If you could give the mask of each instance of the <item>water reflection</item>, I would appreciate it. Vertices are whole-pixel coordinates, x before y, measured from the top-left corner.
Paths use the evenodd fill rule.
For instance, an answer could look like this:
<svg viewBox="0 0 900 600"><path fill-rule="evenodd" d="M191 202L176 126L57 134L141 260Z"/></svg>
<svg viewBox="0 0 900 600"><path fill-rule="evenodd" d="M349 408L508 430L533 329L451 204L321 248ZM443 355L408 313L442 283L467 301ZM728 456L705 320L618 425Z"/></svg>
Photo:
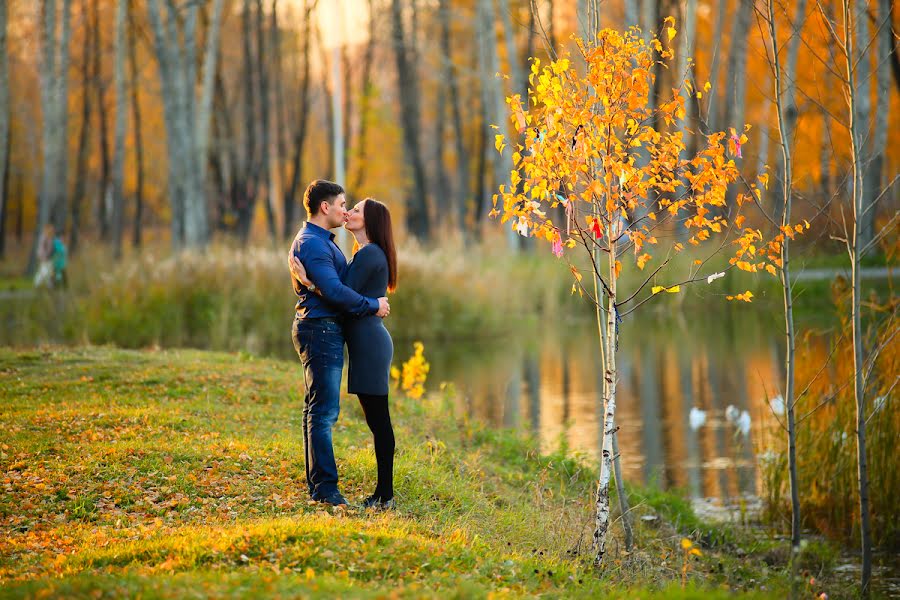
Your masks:
<svg viewBox="0 0 900 600"><path fill-rule="evenodd" d="M626 479L686 490L691 497L727 500L755 495L759 486L752 442L761 425L769 427L772 417L765 400L778 394L783 381L777 324L748 311L719 314L696 324L679 317L651 317L646 321L623 322L618 357L619 372L617 418L623 465ZM456 385L460 410L494 426L532 430L545 451L563 446L596 459L601 445L602 383L596 326L589 321L547 324L535 332L513 332L505 339L473 344L450 343L425 345L432 367L430 382L451 381ZM753 426L746 437L725 417L728 406L750 413ZM706 422L696 430L691 427L689 416L692 406L706 412Z"/></svg>

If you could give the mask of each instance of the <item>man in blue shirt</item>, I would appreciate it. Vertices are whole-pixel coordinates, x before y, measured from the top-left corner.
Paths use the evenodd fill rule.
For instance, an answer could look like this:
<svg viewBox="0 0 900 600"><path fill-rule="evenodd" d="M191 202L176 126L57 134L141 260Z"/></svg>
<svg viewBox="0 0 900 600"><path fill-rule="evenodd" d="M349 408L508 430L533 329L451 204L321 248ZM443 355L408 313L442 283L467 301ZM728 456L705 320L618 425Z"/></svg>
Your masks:
<svg viewBox="0 0 900 600"><path fill-rule="evenodd" d="M345 314L356 316L376 315L383 318L389 314L390 308L386 297L376 299L362 296L340 282L347 267L347 260L334 241L334 234L329 230L343 225L346 219L346 200L342 186L329 181L315 180L307 188L303 199L308 216L306 224L294 241L290 254L302 262L313 285L306 287L292 276L293 287L298 299L292 333L292 339L303 366L306 389L302 422L307 483L312 499L334 505L346 505L347 501L338 490L338 476L332 441L332 429L338 417L344 341L340 319Z"/></svg>

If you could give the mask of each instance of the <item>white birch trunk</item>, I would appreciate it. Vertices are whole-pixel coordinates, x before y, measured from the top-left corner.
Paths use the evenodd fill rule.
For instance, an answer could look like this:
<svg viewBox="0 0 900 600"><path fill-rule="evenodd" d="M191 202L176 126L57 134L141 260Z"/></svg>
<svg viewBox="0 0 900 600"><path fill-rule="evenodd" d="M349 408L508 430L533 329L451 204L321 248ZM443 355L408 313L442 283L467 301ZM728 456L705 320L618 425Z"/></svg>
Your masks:
<svg viewBox="0 0 900 600"><path fill-rule="evenodd" d="M728 0L719 0L716 9L716 16L714 28L712 33L713 49L712 61L708 81L711 87L706 95L707 101L707 114L706 118L707 132L714 132L718 130L718 121L721 117L719 113L718 88L718 80L721 63L721 58L723 53L722 46L725 37L724 30L725 16L728 6Z"/></svg>
<svg viewBox="0 0 900 600"><path fill-rule="evenodd" d="M772 45L775 97L778 120L780 148L781 182L781 197L783 201L781 224L784 229L790 223L792 204L792 149L793 127L796 121L796 107L794 103L795 73L801 26L807 0L798 0L791 41L789 45L787 70L782 72L778 49L779 45L774 0L767 0L769 32ZM800 510L796 455L796 431L794 397L795 341L789 253L790 239L785 237L781 245L781 277L786 333L786 350L785 361L786 375L784 395L788 426L788 459L792 515L791 562L793 568L797 565L795 559L800 549Z"/></svg>
<svg viewBox="0 0 900 600"><path fill-rule="evenodd" d="M793 142L798 116L798 109L796 101L796 77L799 52L801 41L801 29L804 21L807 4L807 0L797 0L792 27L792 34L788 46L786 66L783 72L779 76L783 85L783 101L780 108L780 117L784 122L784 142L790 146ZM784 191L786 186L780 185L775 188L776 200L774 219L779 220L782 211L787 210L786 205L787 197ZM779 153L777 157L776 178L779 183L786 177L783 153ZM777 81L775 85L780 85Z"/></svg>
<svg viewBox="0 0 900 600"><path fill-rule="evenodd" d="M59 52L59 70L57 74L57 84L56 105L58 129L55 134L56 138L55 151L56 151L57 197L52 210L57 217L57 230L61 233L64 228L68 209L68 95L69 70L71 53L70 47L71 33L71 0L63 0L63 6Z"/></svg>
<svg viewBox="0 0 900 600"><path fill-rule="evenodd" d="M861 552L862 556L861 589L863 597L868 595L871 576L871 559L872 551L869 512L869 500L867 458L865 435L866 431L863 351L860 310L861 306L859 263L862 246L860 217L864 206L864 153L865 135L868 124L869 86L867 79L869 70L865 60L860 60L864 52L860 47L868 42L865 4L858 0L855 6L851 7L851 0L843 0L844 22L844 45L847 68L847 96L849 103L851 144L853 164L852 199L854 216L850 252L852 275L852 323L854 378L854 395L856 411L857 466L861 527ZM854 19L856 39L854 44Z"/></svg>
<svg viewBox="0 0 900 600"><path fill-rule="evenodd" d="M128 107L125 77L125 67L126 23L128 7L128 0L117 0L114 31L114 82L116 105L116 111L114 129L114 146L112 176L113 204L112 221L112 235L113 251L115 258L121 257L122 248L124 189L125 139L128 119L127 115Z"/></svg>
<svg viewBox="0 0 900 600"><path fill-rule="evenodd" d="M594 565L601 566L606 551L606 544L610 521L610 508L609 485L612 472L614 455L613 438L615 431L616 389L617 384L616 353L617 336L616 331L616 302L617 279L615 271L616 243L611 241L609 251L609 291L605 341L605 360L604 379L607 391L607 397L604 404L603 433L603 441L601 453L600 476L596 493L596 507L595 528L593 536ZM614 240L615 238L611 227L607 227L607 239Z"/></svg>
<svg viewBox="0 0 900 600"><path fill-rule="evenodd" d="M502 80L495 75L500 71L497 47L496 18L494 0L478 0L478 19L480 46L480 62L482 73L482 84L486 90L486 112L489 116L488 122L483 123L483 127L487 128L489 147L493 150L494 132L490 125L498 125L501 134L507 132L506 106ZM496 189L499 185L508 181L512 167L511 150L508 146L502 154L493 154L494 177L494 183L489 189ZM514 251L517 247L516 234L511 227L505 227L504 231L508 248Z"/></svg>
<svg viewBox="0 0 900 600"><path fill-rule="evenodd" d="M215 74L217 67L219 40L224 2L224 0L214 0L212 20L209 25L203 67L201 96L196 119L196 152L199 161L198 168L198 179L202 190L206 190L209 138Z"/></svg>
<svg viewBox="0 0 900 600"><path fill-rule="evenodd" d="M163 108L167 142L168 174L168 192L171 211L171 233L173 247L180 248L183 244L183 167L179 150L180 125L178 117L175 58L173 54L174 42L163 28L159 5L159 0L147 0L147 10L153 33L155 50L162 87Z"/></svg>
<svg viewBox="0 0 900 600"><path fill-rule="evenodd" d="M727 114L726 125L735 129L738 136L743 133L745 116L747 77L748 35L752 20L754 0L738 0L738 7L736 11L734 26L732 33L732 46L729 62L727 86ZM737 194L738 186L734 185L728 187L726 194L727 207L734 206Z"/></svg>

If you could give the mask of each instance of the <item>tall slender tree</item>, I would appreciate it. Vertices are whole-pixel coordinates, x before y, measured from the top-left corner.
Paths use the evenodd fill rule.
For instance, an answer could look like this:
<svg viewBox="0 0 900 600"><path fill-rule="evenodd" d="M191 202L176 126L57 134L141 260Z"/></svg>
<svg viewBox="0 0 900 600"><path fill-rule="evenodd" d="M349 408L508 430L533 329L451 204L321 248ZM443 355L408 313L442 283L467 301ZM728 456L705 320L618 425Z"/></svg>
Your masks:
<svg viewBox="0 0 900 600"><path fill-rule="evenodd" d="M799 115L796 99L796 93L797 66L802 39L801 34L806 12L807 0L797 0L791 27L791 36L788 44L787 59L783 73L777 74L783 83L782 114L779 118L783 121L784 133L787 140L783 143L792 144ZM774 188L775 208L774 218L778 219L785 208L787 187L781 184L786 177L784 160L788 157L783 151L777 154L776 172L775 176L778 183ZM773 25L769 16L770 30ZM776 86L782 85L776 82Z"/></svg>
<svg viewBox="0 0 900 600"><path fill-rule="evenodd" d="M134 22L134 0L129 0L130 4L128 13L129 21L129 45L130 97L130 103L132 115L135 157L135 205L132 228L132 243L135 248L142 246L142 227L144 180L144 151L142 135L142 121L138 89L140 78L137 63L137 43L136 28Z"/></svg>
<svg viewBox="0 0 900 600"><path fill-rule="evenodd" d="M83 37L83 46L81 60L81 93L82 97L80 130L78 136L75 173L75 182L73 190L71 206L71 225L69 233L69 251L72 255L77 252L80 244L80 232L86 185L91 122L93 109L92 99L93 95L93 87L91 83L93 76L93 28L90 20L85 19ZM82 0L82 14L88 14L90 0Z"/></svg>
<svg viewBox="0 0 900 600"><path fill-rule="evenodd" d="M111 227L113 251L115 259L121 258L124 220L124 178L125 156L125 137L127 132L128 112L128 99L126 93L125 68L126 36L126 27L128 7L128 0L117 0L114 33L114 81L116 108L114 131L114 144L112 178L113 199Z"/></svg>
<svg viewBox="0 0 900 600"><path fill-rule="evenodd" d="M368 29L366 46L363 57L361 81L360 103L358 113L358 135L356 145L356 156L352 162L354 175L350 180L350 189L357 190L361 188L366 170L366 157L368 138L368 125L372 101L375 95L373 87L372 70L374 60L376 36L376 13L374 0L367 0L368 22Z"/></svg>
<svg viewBox="0 0 900 600"><path fill-rule="evenodd" d="M272 190L272 168L270 158L270 120L271 116L270 111L271 101L269 81L270 81L269 64L266 58L267 51L265 42L267 37L264 25L264 9L262 0L256 0L255 22L256 30L256 66L259 88L260 156L260 175L263 200L265 205L268 229L270 237L273 242L277 239L277 229Z"/></svg>
<svg viewBox="0 0 900 600"><path fill-rule="evenodd" d="M744 129L746 99L747 73L748 55L748 36L753 14L754 0L737 0L738 4L735 13L731 39L731 49L729 60L726 100L726 121L727 127L733 128L739 137ZM728 191L726 205L730 207L734 205L737 195L737 186L731 186Z"/></svg>
<svg viewBox="0 0 900 600"><path fill-rule="evenodd" d="M871 161L867 171L866 196L864 200L862 231L864 246L869 244L875 236L876 219L878 210L876 203L883 185L882 179L886 169L888 133L890 129L890 62L893 49L893 37L891 15L891 0L877 0L875 4L875 38L871 44L875 51L876 61L876 104L874 114L874 130L872 136Z"/></svg>
<svg viewBox="0 0 900 600"><path fill-rule="evenodd" d="M426 240L430 237L430 227L427 208L427 185L425 169L420 146L421 123L419 102L420 98L418 68L415 58L409 51L408 45L414 32L407 35L404 23L403 4L401 0L391 0L391 28L397 75L398 94L400 99L401 119L405 160L412 172L414 188L407 194L406 211L406 222L409 235Z"/></svg>
<svg viewBox="0 0 900 600"><path fill-rule="evenodd" d="M445 83L449 94L456 165L456 179L454 191L454 205L453 212L456 217L459 230L465 233L466 227L466 204L469 197L469 153L465 143L461 104L463 100L460 95L456 65L453 60L451 28L451 14L450 0L439 0L438 11L441 31L442 79Z"/></svg>
<svg viewBox="0 0 900 600"><path fill-rule="evenodd" d="M108 112L106 104L106 90L107 84L103 71L103 49L101 37L102 32L99 0L95 0L90 3L91 10L90 17L93 32L92 41L93 45L92 58L92 89L96 96L98 135L101 163L101 171L99 193L97 197L96 210L100 227L101 239L108 240L110 236L113 198L111 175L111 165L108 130Z"/></svg>
<svg viewBox="0 0 900 600"><path fill-rule="evenodd" d="M298 95L298 113L293 134L293 152L290 184L284 197L285 217L285 237L292 236L297 225L297 198L302 178L302 164L307 134L307 127L310 110L310 81L312 24L318 0L304 0L303 20L301 29L302 43L302 61L300 83L300 89Z"/></svg>
<svg viewBox="0 0 900 600"><path fill-rule="evenodd" d="M197 153L198 139L198 119L195 94L197 43L197 28L199 3L191 3L184 6L185 13L182 19L174 2L166 1L166 17L164 25L158 0L147 0L147 8L151 23L163 94L164 113L167 135L169 197L172 208L172 242L175 247L202 247L207 243L209 234L207 209L203 183L200 179L199 157ZM213 44L218 38L211 30L207 36L205 54L218 51ZM212 78L204 77L204 85L212 85ZM205 97L206 90L201 90L201 96ZM211 61L204 60L205 65Z"/></svg>
<svg viewBox="0 0 900 600"><path fill-rule="evenodd" d="M797 465L795 403L795 336L790 255L791 237L784 234L789 231L792 207L793 179L793 131L796 121L795 89L796 85L796 65L802 25L805 16L806 0L798 0L792 27L792 34L788 49L788 58L786 68L782 69L775 5L775 0L767 0L767 19L769 40L771 44L770 57L779 135L779 189L775 192L781 201L776 204L772 219L781 226L780 260L780 271L784 307L786 347L784 401L787 415L788 461L791 501L791 565L795 567L801 539L801 514Z"/></svg>
<svg viewBox="0 0 900 600"><path fill-rule="evenodd" d="M6 2L0 2L0 259L5 255L5 223L8 210L7 205L8 180L10 147L10 120L11 116L9 87L7 34L8 22L8 10Z"/></svg>

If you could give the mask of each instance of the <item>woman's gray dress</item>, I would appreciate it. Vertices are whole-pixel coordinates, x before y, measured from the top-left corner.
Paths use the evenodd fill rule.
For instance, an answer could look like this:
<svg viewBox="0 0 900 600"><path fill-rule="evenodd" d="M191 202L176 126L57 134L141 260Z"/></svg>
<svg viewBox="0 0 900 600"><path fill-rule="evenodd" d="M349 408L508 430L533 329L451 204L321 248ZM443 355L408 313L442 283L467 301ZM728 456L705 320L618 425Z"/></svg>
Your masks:
<svg viewBox="0 0 900 600"><path fill-rule="evenodd" d="M354 394L388 395L389 389L389 374L393 353L393 345L391 337L384 325L382 318L373 315L359 318L344 316L344 335L348 350L349 359L348 378L348 392ZM388 280L388 265L386 255L380 247L370 242L358 251L349 264L344 279L344 284L364 296L378 298L386 295Z"/></svg>

